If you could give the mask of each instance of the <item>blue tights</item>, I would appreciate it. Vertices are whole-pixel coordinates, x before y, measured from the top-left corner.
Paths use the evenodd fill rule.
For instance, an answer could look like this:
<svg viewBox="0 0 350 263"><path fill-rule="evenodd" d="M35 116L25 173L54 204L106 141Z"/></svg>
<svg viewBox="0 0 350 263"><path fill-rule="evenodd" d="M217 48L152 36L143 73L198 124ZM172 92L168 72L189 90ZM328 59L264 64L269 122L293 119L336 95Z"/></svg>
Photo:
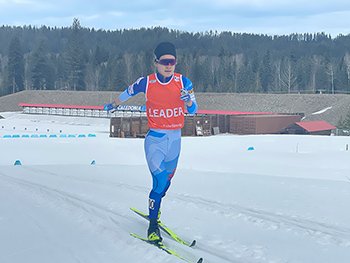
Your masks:
<svg viewBox="0 0 350 263"><path fill-rule="evenodd" d="M147 163L153 179L153 186L149 196L149 218L153 219L157 218L161 203L161 200L170 186L171 180L175 173L181 148L181 130L155 130L151 129L148 133L145 139L145 152Z"/></svg>

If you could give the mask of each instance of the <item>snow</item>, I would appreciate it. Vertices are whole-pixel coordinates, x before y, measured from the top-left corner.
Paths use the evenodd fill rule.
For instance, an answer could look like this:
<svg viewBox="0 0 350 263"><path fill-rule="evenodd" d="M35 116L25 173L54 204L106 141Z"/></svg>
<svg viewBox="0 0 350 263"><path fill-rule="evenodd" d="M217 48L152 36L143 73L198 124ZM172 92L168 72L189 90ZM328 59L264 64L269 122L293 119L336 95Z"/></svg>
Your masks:
<svg viewBox="0 0 350 263"><path fill-rule="evenodd" d="M317 112L312 113L312 115L322 114L323 113L330 109L332 109L332 107L328 107L326 108L321 110Z"/></svg>
<svg viewBox="0 0 350 263"><path fill-rule="evenodd" d="M182 151L177 171L162 206L162 221L176 233L188 241L197 240L195 248L188 248L173 241L163 234L164 243L193 262L203 256L205 263L261 263L295 263L350 262L350 182L349 178L350 164L350 152L345 149L349 141L348 137L293 135L219 135L208 137L183 137L182 142ZM0 263L70 263L81 262L166 263L183 261L130 236L131 232L145 236L148 223L130 210L130 206L146 212L151 180L144 156L142 139L109 138L109 119L30 115L11 112L1 114L5 119L0 119ZM26 138L21 135L38 135L39 138ZM39 135L57 135L56 139ZM23 165L13 165L18 159ZM59 135L75 135L64 138ZM12 138L2 138L8 134Z"/></svg>

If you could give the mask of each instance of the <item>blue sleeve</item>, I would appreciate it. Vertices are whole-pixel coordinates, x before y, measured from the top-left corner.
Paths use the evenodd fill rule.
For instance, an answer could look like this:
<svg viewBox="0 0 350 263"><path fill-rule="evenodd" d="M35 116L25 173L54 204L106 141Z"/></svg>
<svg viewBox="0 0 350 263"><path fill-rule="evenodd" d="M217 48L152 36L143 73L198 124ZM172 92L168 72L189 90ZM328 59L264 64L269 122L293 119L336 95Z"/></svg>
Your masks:
<svg viewBox="0 0 350 263"><path fill-rule="evenodd" d="M141 92L145 92L147 84L147 78L139 78L136 82L131 85L122 93L119 96L120 101L124 102L125 101L132 97Z"/></svg>
<svg viewBox="0 0 350 263"><path fill-rule="evenodd" d="M191 99L193 103L191 107L187 107L187 111L192 115L196 113L198 109L198 105L195 98L192 82L187 78L182 76L182 82L185 89L189 92Z"/></svg>

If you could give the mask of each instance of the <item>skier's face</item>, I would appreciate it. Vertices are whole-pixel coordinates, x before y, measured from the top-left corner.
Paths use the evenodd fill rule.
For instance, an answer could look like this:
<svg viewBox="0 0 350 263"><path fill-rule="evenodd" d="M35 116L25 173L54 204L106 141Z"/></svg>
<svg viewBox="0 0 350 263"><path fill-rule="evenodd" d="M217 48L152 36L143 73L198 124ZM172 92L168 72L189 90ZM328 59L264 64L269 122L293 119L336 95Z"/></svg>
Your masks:
<svg viewBox="0 0 350 263"><path fill-rule="evenodd" d="M169 77L174 73L175 69L175 65L163 65L159 63L155 62L155 66L157 67L158 71L161 75L165 77ZM174 59L176 58L172 55L164 55L160 57L159 60L166 59Z"/></svg>

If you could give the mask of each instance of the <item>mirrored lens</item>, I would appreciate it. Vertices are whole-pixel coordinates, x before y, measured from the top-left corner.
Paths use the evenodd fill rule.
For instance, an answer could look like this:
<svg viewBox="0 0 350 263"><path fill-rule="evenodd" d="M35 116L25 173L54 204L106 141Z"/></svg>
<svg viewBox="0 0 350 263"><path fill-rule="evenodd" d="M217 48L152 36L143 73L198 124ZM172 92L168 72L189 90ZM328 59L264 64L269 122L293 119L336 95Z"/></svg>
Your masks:
<svg viewBox="0 0 350 263"><path fill-rule="evenodd" d="M170 65L172 66L177 64L177 63L176 59L162 59L158 61L159 64L164 65Z"/></svg>

